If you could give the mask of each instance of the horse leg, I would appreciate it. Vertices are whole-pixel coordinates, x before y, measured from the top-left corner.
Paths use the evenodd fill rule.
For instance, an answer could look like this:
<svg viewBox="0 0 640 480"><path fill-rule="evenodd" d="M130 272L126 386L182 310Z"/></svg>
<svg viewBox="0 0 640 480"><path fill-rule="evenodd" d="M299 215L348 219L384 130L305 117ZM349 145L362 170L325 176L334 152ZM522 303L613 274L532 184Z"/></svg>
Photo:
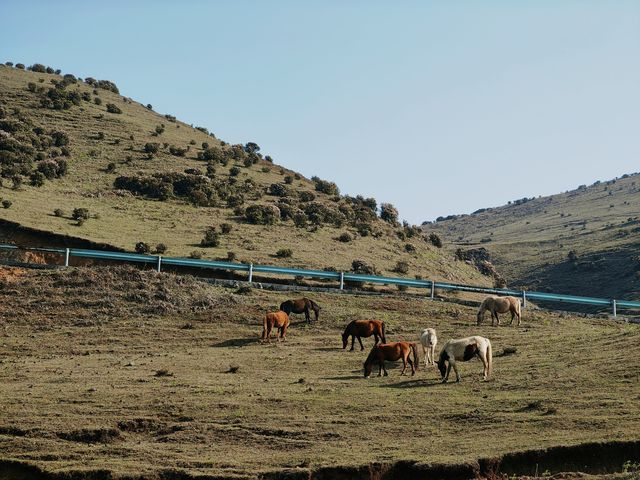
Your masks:
<svg viewBox="0 0 640 480"><path fill-rule="evenodd" d="M360 336L357 336L358 341L361 347L361 351L365 350L364 349L364 347L362 343L361 338Z"/></svg>
<svg viewBox="0 0 640 480"><path fill-rule="evenodd" d="M480 358L483 364L483 380L486 381L488 377L488 365L486 357L486 353L485 355L480 355Z"/></svg>
<svg viewBox="0 0 640 480"><path fill-rule="evenodd" d="M408 355L403 355L402 359L403 363L403 368L400 375L404 375L406 369L407 363Z"/></svg>
<svg viewBox="0 0 640 480"><path fill-rule="evenodd" d="M447 367L445 376L442 381L442 383L446 383L448 380L448 379L450 372L451 368L451 364L450 361Z"/></svg>
<svg viewBox="0 0 640 480"><path fill-rule="evenodd" d="M378 344L379 340L378 334L374 333L374 346L376 346Z"/></svg>
<svg viewBox="0 0 640 480"><path fill-rule="evenodd" d="M382 360L381 364L384 371L384 376L388 376L388 372L385 367L384 362L384 360Z"/></svg>
<svg viewBox="0 0 640 480"><path fill-rule="evenodd" d="M309 309L307 306L304 311L305 315L305 317L307 324L310 324L311 322L310 316Z"/></svg>
<svg viewBox="0 0 640 480"><path fill-rule="evenodd" d="M460 381L460 377L458 372L457 365L454 360L452 363L450 360L450 367L454 367L453 368L456 375L456 382L458 382Z"/></svg>
<svg viewBox="0 0 640 480"><path fill-rule="evenodd" d="M384 363L383 361L379 363L379 372L378 377L382 376L382 371L384 367ZM385 376L386 374L386 369L385 371Z"/></svg>
<svg viewBox="0 0 640 480"><path fill-rule="evenodd" d="M426 348L424 344L420 344L422 345L422 347L424 358L425 367L428 365L428 361L429 355Z"/></svg>
<svg viewBox="0 0 640 480"><path fill-rule="evenodd" d="M414 376L416 371L416 367L411 357L411 350L407 356L408 361L411 368L411 375Z"/></svg>
<svg viewBox="0 0 640 480"><path fill-rule="evenodd" d="M435 345L432 344L431 347L431 361L434 366L436 364L435 359Z"/></svg>
<svg viewBox="0 0 640 480"><path fill-rule="evenodd" d="M495 311L495 315L497 322L498 327L500 325L500 321L497 310Z"/></svg>
<svg viewBox="0 0 640 480"><path fill-rule="evenodd" d="M355 335L351 335L351 340L352 340L351 344L351 348L350 351L354 351L354 345L355 339Z"/></svg>

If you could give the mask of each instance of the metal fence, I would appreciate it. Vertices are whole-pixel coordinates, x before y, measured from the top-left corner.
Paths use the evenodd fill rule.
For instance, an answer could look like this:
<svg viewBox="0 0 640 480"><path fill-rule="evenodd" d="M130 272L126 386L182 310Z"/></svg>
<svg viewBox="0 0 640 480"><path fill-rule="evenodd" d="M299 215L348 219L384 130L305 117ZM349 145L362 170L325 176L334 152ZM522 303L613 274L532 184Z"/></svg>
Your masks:
<svg viewBox="0 0 640 480"><path fill-rule="evenodd" d="M14 251L25 250L63 255L65 266L69 266L70 257L149 264L160 272L164 266L170 266L246 272L248 281L252 283L254 273L265 273L296 277L300 276L309 278L333 280L337 282L341 290L345 288L345 282L362 282L387 285L397 285L425 289L430 297L434 298L436 289L454 291L516 296L521 298L525 307L527 300L535 300L547 302L560 302L609 308L615 318L619 309L640 310L640 302L624 300L590 297L508 289L489 288L425 280L357 274L353 273L303 269L208 260L168 257L157 255L150 255L70 248L24 248L11 244L0 244L0 250Z"/></svg>

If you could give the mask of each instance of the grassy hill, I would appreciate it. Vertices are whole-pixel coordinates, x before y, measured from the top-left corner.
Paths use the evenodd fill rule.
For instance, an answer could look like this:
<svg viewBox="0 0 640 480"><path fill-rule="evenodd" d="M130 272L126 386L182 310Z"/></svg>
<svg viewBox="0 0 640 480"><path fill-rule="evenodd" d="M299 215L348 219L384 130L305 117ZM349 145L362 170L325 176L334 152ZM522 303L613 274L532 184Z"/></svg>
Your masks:
<svg viewBox="0 0 640 480"><path fill-rule="evenodd" d="M139 478L143 479L196 478L370 478L369 462L388 465L400 460L457 465L483 458L497 459L508 452L576 445L592 441L637 440L640 427L638 384L640 368L640 339L637 324L526 310L521 327L476 327L473 307L415 298L318 294L313 297L323 308L319 323L306 327L302 316L295 316L285 343L260 344L259 336L264 313L276 307L287 295L257 289L244 295L190 278L123 267L40 271L0 268L0 469L11 478ZM438 352L446 340L477 333L491 339L494 353L493 376L483 383L479 360L460 364L461 383L440 384L436 368L421 366L415 376L400 376L401 365L388 364L389 377L364 379L362 364L373 341L365 338L366 351L343 351L340 336L345 324L356 318L378 318L386 322L388 340L415 340L422 327L436 327L439 339ZM582 472L596 460L598 468L622 468L623 462L639 460L630 454L597 456L588 448L582 458L564 453L562 462L575 461ZM521 474L548 476L568 468L531 459L514 465ZM59 476L29 475L4 461L23 462ZM308 473L326 467L346 469L312 476ZM436 478L403 474L378 478ZM437 478L471 478L475 476L441 475ZM288 475L261 476L286 469Z"/></svg>
<svg viewBox="0 0 640 480"><path fill-rule="evenodd" d="M340 196L336 184L316 178L309 179L276 164L254 144L228 145L203 128L192 126L121 95L113 82L62 76L38 65L31 70L2 65L0 69L0 155L2 182L0 197L12 205L0 210L0 218L40 231L85 239L132 251L138 242L146 243L153 252L158 244L166 246L166 255L177 256L201 255L205 258L229 258L241 261L313 268L331 267L348 271L356 259L386 275L398 271L407 275L486 285L491 281L465 262L456 262L451 250L436 248L417 228L396 224L394 207L379 205L374 199ZM208 248L200 245L208 231ZM2 240L13 240L5 230Z"/></svg>
<svg viewBox="0 0 640 480"><path fill-rule="evenodd" d="M430 231L436 231L449 242L463 251L486 249L492 261L510 285L550 290L565 293L635 299L640 297L640 175L632 174L617 179L581 186L574 190L551 196L518 200L502 207L480 210L475 214L446 217L424 227Z"/></svg>

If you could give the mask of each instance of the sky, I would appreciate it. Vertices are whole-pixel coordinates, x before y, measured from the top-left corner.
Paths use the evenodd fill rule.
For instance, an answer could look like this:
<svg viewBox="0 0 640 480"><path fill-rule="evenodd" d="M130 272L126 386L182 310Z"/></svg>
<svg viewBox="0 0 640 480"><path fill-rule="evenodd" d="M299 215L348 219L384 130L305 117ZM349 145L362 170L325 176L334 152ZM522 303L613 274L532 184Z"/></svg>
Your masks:
<svg viewBox="0 0 640 480"><path fill-rule="evenodd" d="M42 63L82 77L114 80L124 95L215 133L217 137L232 143L256 142L277 163L306 175L335 181L344 194L359 194L396 205L402 218L412 223L504 204L518 198L552 194L640 170L640 1L400 1L166 1L60 1L0 0L0 62Z"/></svg>

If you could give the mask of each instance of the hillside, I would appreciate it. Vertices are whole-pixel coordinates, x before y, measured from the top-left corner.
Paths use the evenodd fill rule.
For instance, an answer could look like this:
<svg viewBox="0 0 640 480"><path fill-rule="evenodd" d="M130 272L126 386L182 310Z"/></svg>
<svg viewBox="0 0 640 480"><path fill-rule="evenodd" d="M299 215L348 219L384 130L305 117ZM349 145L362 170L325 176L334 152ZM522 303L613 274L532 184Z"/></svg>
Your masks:
<svg viewBox="0 0 640 480"><path fill-rule="evenodd" d="M518 200L508 205L491 209L482 209L475 214L446 217L424 227L431 231L436 231L455 247L459 247L463 258L472 254L483 256L477 249L486 249L492 261L510 285L573 294L640 299L640 175L632 174L617 179L581 186L574 190L551 196Z"/></svg>
<svg viewBox="0 0 640 480"><path fill-rule="evenodd" d="M349 271L355 259L364 262L363 270L486 285L492 280L463 262L456 261L451 250L436 248L416 227L398 225L396 209L372 199L340 195L336 184L316 178L309 179L276 164L253 143L229 145L204 128L192 126L120 95L114 82L91 79L78 80L72 75L62 76L39 64L31 70L0 65L0 156L2 181L0 196L8 208L0 209L0 218L36 230L42 244L56 239L45 234L66 235L131 251L141 241L151 249L173 256L190 256L322 269L329 267ZM26 240L4 227L0 241Z"/></svg>
<svg viewBox="0 0 640 480"><path fill-rule="evenodd" d="M405 461L404 467L426 468L438 463L466 465L488 457L494 466L504 454L563 446L579 446L551 462L524 454L512 460L505 473L548 476L572 467L581 471L620 471L624 462L638 462L638 450L619 449L613 441L637 441L640 428L638 384L640 368L640 338L638 325L527 309L521 327L476 327L474 307L423 299L318 293L312 297L323 307L319 323L306 327L302 315L294 316L285 343L262 344L259 340L263 315L288 297L284 294L261 290L239 293L184 276L138 270L132 267L41 271L0 268L0 467L6 478L122 479L309 479L504 478L496 475L463 475L452 468L437 475L401 472L372 475L370 469L391 470L394 462ZM435 367L420 367L415 376L400 376L401 364L388 362L389 377L363 379L363 362L374 340L364 338L365 352L343 350L340 335L345 324L358 317L384 320L389 341L415 340L422 327L435 327L439 335L438 352L447 339L476 334L490 337L494 353L493 374L487 383L482 381L479 360L459 364L461 383L441 384ZM586 442L601 442L610 448L598 456L593 448L579 447ZM29 471L24 464L37 467L50 475Z"/></svg>

